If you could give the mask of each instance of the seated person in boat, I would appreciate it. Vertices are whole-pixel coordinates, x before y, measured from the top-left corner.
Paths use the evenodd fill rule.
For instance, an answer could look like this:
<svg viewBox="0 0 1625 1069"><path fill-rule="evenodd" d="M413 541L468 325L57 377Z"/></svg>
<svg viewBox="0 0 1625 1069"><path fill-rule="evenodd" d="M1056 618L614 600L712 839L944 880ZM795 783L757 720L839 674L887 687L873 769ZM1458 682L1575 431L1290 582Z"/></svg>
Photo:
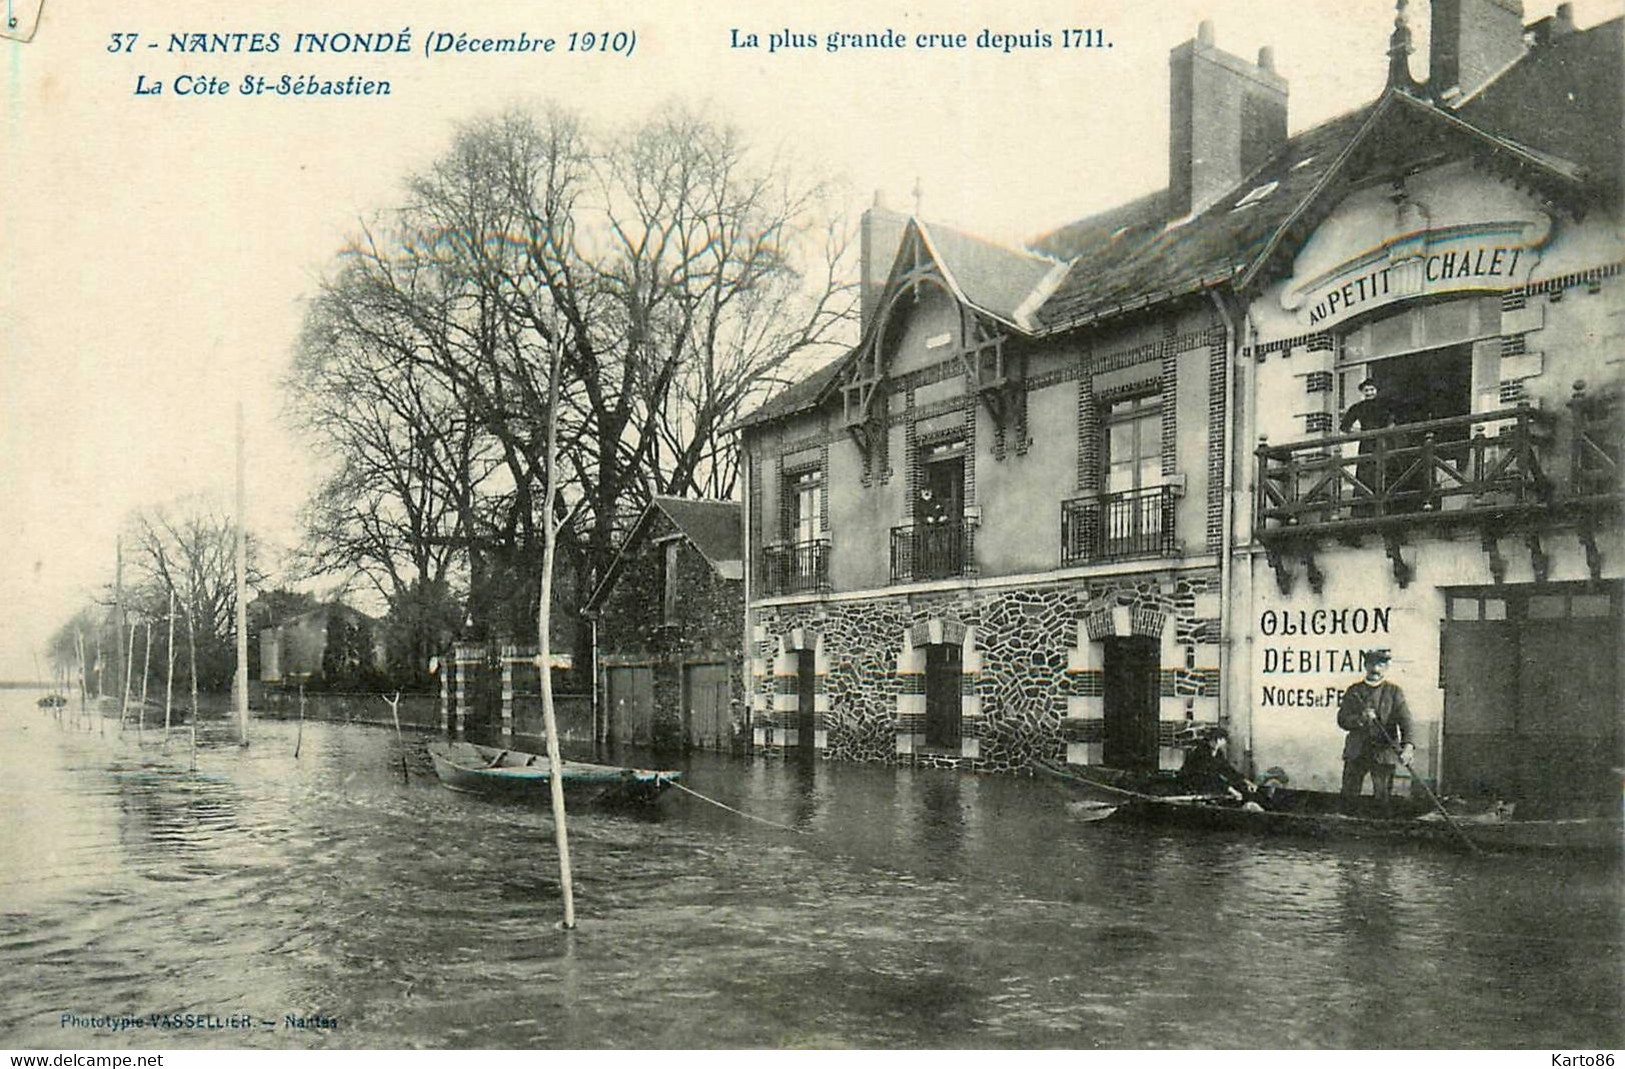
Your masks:
<svg viewBox="0 0 1625 1069"><path fill-rule="evenodd" d="M1408 767L1414 750L1412 721L1402 688L1385 679L1391 660L1390 650L1376 649L1362 653L1365 675L1345 691L1338 710L1337 723L1347 733L1343 751L1342 796L1346 801L1360 796L1366 775L1371 777L1373 794L1379 802L1388 802L1396 764L1403 763Z"/></svg>
<svg viewBox="0 0 1625 1069"><path fill-rule="evenodd" d="M1177 777L1181 787L1193 794L1230 794L1236 801L1251 800L1256 791L1255 785L1231 765L1226 754L1228 735L1227 730L1215 723L1184 728L1175 737L1175 744L1185 748L1184 760Z"/></svg>

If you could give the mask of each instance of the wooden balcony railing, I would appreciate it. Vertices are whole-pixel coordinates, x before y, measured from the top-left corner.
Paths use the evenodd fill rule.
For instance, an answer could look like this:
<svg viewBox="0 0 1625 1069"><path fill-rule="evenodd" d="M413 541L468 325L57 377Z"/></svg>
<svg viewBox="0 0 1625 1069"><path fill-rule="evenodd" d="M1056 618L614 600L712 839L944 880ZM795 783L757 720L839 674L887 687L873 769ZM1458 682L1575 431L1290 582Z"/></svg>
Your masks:
<svg viewBox="0 0 1625 1069"><path fill-rule="evenodd" d="M763 547L762 572L764 592L768 597L829 590L829 561L830 543L828 539L814 539L800 542Z"/></svg>
<svg viewBox="0 0 1625 1069"><path fill-rule="evenodd" d="M1515 512L1548 504L1554 490L1542 464L1551 438L1552 416L1526 406L1420 422L1364 433L1336 435L1279 446L1262 445L1257 449L1258 475L1255 510L1256 532L1266 539L1271 532L1376 529L1412 521L1416 518L1475 509Z"/></svg>
<svg viewBox="0 0 1625 1069"><path fill-rule="evenodd" d="M1571 496L1583 499L1616 499L1625 484L1625 434L1622 429L1614 395L1608 392L1598 395L1588 395L1585 380L1575 381L1568 407L1573 415Z"/></svg>
<svg viewBox="0 0 1625 1069"><path fill-rule="evenodd" d="M965 575L973 558L973 528L959 522L904 525L891 528L890 569L891 582L899 582L955 577Z"/></svg>
<svg viewBox="0 0 1625 1069"><path fill-rule="evenodd" d="M1174 549L1174 492L1170 485L1072 499L1062 502L1061 525L1061 564L1067 565L1126 558L1170 554Z"/></svg>

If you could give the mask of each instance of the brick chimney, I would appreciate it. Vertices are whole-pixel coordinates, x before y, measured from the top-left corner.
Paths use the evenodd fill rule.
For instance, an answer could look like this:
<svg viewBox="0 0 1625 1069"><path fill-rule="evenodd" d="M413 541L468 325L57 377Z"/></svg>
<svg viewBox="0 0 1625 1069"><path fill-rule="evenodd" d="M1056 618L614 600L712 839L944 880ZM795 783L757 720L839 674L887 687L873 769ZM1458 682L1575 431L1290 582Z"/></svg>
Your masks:
<svg viewBox="0 0 1625 1069"><path fill-rule="evenodd" d="M1497 73L1525 53L1522 0L1432 0L1428 89L1435 99L1470 95Z"/></svg>
<svg viewBox="0 0 1625 1069"><path fill-rule="evenodd" d="M1176 218L1196 213L1211 205L1285 145L1287 133L1287 82L1273 70L1273 50L1261 48L1256 66L1215 47L1212 22L1202 21L1196 38L1173 49L1170 54L1170 212Z"/></svg>
<svg viewBox="0 0 1625 1069"><path fill-rule="evenodd" d="M860 222L860 329L866 330L877 305L899 247L908 217L887 208L883 193L877 189L873 206L863 212Z"/></svg>
<svg viewBox="0 0 1625 1069"><path fill-rule="evenodd" d="M1554 14L1538 20L1525 28L1535 48L1545 47L1575 32L1576 28L1573 18L1572 3L1559 3Z"/></svg>

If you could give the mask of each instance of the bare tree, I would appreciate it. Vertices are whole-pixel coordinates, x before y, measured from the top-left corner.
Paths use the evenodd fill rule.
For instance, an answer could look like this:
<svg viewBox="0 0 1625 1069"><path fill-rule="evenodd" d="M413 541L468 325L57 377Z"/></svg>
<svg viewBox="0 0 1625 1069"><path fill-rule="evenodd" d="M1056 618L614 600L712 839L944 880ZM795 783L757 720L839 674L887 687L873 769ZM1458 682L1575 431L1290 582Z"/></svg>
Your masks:
<svg viewBox="0 0 1625 1069"><path fill-rule="evenodd" d="M310 512L310 559L320 567L358 566L397 594L409 577L446 577L449 559L425 550L454 548L466 567L470 616L515 635L542 600L534 565L546 545L559 554L564 589L583 590L608 567L625 524L655 491L730 496L738 470L720 431L791 362L839 341L849 320L850 291L837 282L845 249L843 231L822 215L823 187L796 180L781 160L757 160L736 133L674 106L620 137L598 138L566 111L511 112L465 125L446 154L408 184L409 199L385 226L364 230L312 306L295 377L295 407L336 448L337 468ZM557 472L548 450L549 427L557 437Z"/></svg>
<svg viewBox="0 0 1625 1069"><path fill-rule="evenodd" d="M235 556L236 522L204 497L189 497L168 505L139 510L130 520L131 567L138 601L154 617L165 614L170 590L196 629L201 677L196 681L203 689L219 689L229 684L235 663L234 650L236 603ZM257 565L257 542L248 538L248 584L251 589L263 585L264 577Z"/></svg>

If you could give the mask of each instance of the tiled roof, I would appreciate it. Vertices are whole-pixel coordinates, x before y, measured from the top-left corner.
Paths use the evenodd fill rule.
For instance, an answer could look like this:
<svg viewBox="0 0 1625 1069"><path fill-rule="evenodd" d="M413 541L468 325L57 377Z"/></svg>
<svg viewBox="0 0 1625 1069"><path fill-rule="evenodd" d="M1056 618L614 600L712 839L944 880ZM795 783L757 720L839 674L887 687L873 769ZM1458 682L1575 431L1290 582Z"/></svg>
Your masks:
<svg viewBox="0 0 1625 1069"><path fill-rule="evenodd" d="M651 503L663 511L724 578L739 578L738 574L727 576L725 565L739 565L742 559L741 505L736 502L656 496Z"/></svg>
<svg viewBox="0 0 1625 1069"><path fill-rule="evenodd" d="M938 264L966 301L975 307L1024 330L1031 330L1030 313L1048 297L1065 272L1065 265L1052 257L1006 247L936 223L914 220Z"/></svg>
<svg viewBox="0 0 1625 1069"><path fill-rule="evenodd" d="M1565 194L1586 187L1619 197L1625 153L1625 106L1619 90L1625 69L1625 19L1617 19L1537 46L1453 111L1391 90L1369 104L1293 136L1273 158L1216 203L1192 218L1171 219L1168 191L1158 191L1058 229L1031 242L1034 254L1005 249L934 223L919 226L934 253L969 302L1033 335L1054 333L1234 281L1244 274L1252 281L1328 209L1335 168L1357 139L1384 133L1393 144L1408 143L1400 122L1433 123L1441 135L1461 138ZM740 422L744 426L772 420L815 405L852 354L848 353L798 382ZM1056 261L1071 263L1057 285ZM1038 301L1025 299L1054 288Z"/></svg>
<svg viewBox="0 0 1625 1069"><path fill-rule="evenodd" d="M736 502L656 496L645 509L628 534L603 578L583 606L583 612L591 616L609 595L623 570L628 557L648 535L654 516L664 514L690 543L702 554L718 576L724 579L739 580L743 578L742 506Z"/></svg>
<svg viewBox="0 0 1625 1069"><path fill-rule="evenodd" d="M1280 225L1327 174L1342 149L1370 115L1374 104L1332 120L1292 137L1277 156L1221 200L1193 219L1169 221L1166 190L1140 199L1127 206L1070 225L1041 238L1035 244L1042 250L1073 260L1072 269L1053 297L1039 310L1038 319L1047 333L1119 311L1153 303L1226 282L1250 263ZM1254 194L1273 182L1279 184L1265 195ZM1235 207L1251 194L1257 199L1243 208Z"/></svg>
<svg viewBox="0 0 1625 1069"><path fill-rule="evenodd" d="M1537 152L1575 161L1618 193L1625 152L1625 100L1620 89L1625 67L1625 18L1620 18L1560 37L1536 48L1460 105L1459 117Z"/></svg>
<svg viewBox="0 0 1625 1069"><path fill-rule="evenodd" d="M834 378L844 364L847 354L842 354L790 385L748 414L740 418L730 429L747 427L803 410L815 404L824 389Z"/></svg>

